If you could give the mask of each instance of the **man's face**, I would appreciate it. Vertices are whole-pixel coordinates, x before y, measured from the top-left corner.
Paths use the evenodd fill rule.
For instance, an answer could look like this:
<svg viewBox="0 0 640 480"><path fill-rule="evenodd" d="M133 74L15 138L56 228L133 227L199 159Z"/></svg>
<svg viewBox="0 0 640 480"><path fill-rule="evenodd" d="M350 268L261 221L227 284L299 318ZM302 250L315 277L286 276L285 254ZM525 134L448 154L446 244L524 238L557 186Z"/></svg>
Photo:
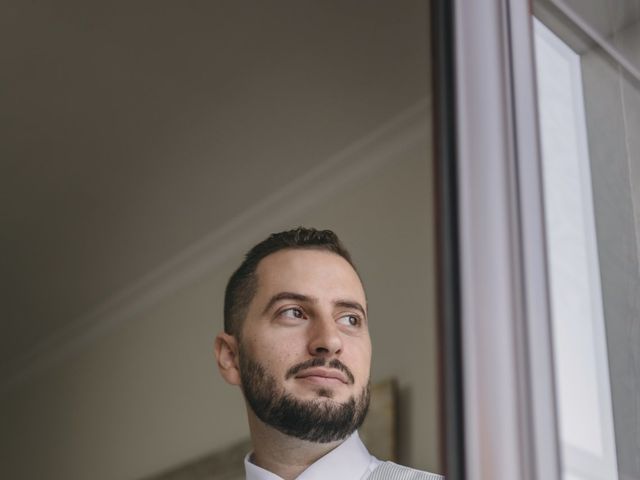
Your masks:
<svg viewBox="0 0 640 480"><path fill-rule="evenodd" d="M318 250L296 250L290 249L277 252L263 259L257 267L257 290L243 325L240 349L240 368L245 396L257 416L285 433L316 441L330 441L342 438L353 431L364 416L368 400L368 389L371 355L371 347L366 314L366 299L362 285L356 273L346 260L334 253ZM326 435L298 433L297 428L305 430L304 422L312 429L314 422L328 424Z"/></svg>

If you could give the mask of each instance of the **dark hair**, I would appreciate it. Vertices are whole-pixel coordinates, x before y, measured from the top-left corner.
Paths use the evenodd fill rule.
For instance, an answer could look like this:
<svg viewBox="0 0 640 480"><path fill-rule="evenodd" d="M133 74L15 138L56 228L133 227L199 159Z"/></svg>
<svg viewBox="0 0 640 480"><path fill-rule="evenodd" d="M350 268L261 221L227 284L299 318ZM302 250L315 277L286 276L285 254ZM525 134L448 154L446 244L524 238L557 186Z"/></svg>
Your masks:
<svg viewBox="0 0 640 480"><path fill-rule="evenodd" d="M290 230L272 234L266 239L256 245L247 253L243 262L231 276L226 286L224 302L224 331L239 338L242 325L247 313L248 308L257 290L257 282L256 269L261 260L271 254L284 249L314 249L332 252L342 257L356 270L349 253L344 247L335 233L330 230L317 230L313 228L300 227Z"/></svg>

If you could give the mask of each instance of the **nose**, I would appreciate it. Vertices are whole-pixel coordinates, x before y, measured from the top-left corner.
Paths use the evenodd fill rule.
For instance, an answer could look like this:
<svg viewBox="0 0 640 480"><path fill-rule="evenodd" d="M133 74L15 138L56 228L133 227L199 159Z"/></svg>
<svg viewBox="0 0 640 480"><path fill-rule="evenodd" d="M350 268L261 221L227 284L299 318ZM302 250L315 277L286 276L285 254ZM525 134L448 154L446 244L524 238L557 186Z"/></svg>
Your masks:
<svg viewBox="0 0 640 480"><path fill-rule="evenodd" d="M308 347L310 354L314 356L331 356L339 354L342 349L342 338L339 330L332 318L323 319L315 318L311 329Z"/></svg>

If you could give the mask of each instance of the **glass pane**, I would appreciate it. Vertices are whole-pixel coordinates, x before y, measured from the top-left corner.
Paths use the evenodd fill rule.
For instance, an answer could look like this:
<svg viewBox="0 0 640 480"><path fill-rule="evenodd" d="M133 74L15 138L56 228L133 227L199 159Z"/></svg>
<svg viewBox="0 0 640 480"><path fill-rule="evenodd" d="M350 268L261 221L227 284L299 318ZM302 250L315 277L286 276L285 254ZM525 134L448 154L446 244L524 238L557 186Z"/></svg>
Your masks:
<svg viewBox="0 0 640 480"><path fill-rule="evenodd" d="M559 420L564 478L640 480L640 255L638 231L640 212L640 0L594 1L535 1L535 45L551 297Z"/></svg>

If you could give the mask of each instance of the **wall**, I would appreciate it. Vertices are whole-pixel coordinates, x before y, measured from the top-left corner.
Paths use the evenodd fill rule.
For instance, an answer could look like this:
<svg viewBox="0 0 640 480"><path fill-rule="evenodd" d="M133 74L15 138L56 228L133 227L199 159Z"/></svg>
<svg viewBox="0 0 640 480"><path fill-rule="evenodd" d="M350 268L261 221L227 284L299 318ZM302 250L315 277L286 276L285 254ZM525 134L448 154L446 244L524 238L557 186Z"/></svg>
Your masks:
<svg viewBox="0 0 640 480"><path fill-rule="evenodd" d="M0 444L2 476L16 480L37 478L60 479L138 479L221 448L248 435L241 395L219 379L212 353L213 338L221 327L222 293L226 280L248 247L271 231L302 224L336 229L351 250L360 269L368 295L374 351L373 381L394 375L401 389L401 461L413 466L438 471L436 383L434 327L434 267L432 181L429 158L430 146L427 110L423 106L414 112L413 136L392 121L387 131L390 142L379 135L360 141L327 164L323 176L307 178L308 189L324 192L314 200L305 199L304 192L279 198L283 206L261 216L247 231L238 226L231 242L217 253L217 260L148 301L125 318L87 340L49 367L5 392L0 401ZM342 167L357 152L365 160L352 169Z"/></svg>

